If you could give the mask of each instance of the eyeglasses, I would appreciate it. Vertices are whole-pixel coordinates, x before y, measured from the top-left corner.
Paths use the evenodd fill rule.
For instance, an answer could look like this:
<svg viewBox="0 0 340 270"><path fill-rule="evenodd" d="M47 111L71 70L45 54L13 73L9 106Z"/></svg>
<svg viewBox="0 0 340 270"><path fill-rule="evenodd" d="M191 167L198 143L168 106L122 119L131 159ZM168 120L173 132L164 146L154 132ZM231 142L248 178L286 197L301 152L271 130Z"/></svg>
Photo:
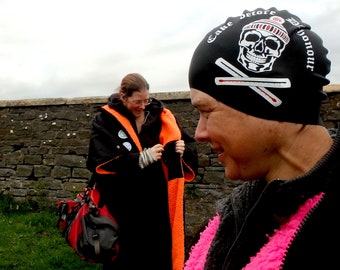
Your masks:
<svg viewBox="0 0 340 270"><path fill-rule="evenodd" d="M152 98L150 98L143 100L138 100L128 101L128 97L125 96L124 98L126 101L126 102L131 104L135 106L146 106L150 104L152 100Z"/></svg>

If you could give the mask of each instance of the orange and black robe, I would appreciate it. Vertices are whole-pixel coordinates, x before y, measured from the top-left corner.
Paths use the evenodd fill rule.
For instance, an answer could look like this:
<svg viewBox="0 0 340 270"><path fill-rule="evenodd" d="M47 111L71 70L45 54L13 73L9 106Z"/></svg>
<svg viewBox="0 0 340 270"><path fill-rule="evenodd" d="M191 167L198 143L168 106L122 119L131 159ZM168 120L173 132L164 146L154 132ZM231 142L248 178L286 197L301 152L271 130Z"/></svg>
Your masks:
<svg viewBox="0 0 340 270"><path fill-rule="evenodd" d="M109 100L108 104L102 107L101 112L94 118L87 165L92 172L101 194L102 202L106 204L117 220L121 230L121 246L120 255L114 269L135 269L131 267L151 269L178 270L182 269L184 261L184 211L183 207L184 181L193 181L197 167L197 159L196 142L178 124L174 115L157 100L153 100L151 104L147 106L145 111L146 119L141 132L137 134L134 118L114 95ZM151 147L158 143L165 145L162 160L154 163L141 170L138 163L140 153L144 148ZM186 142L186 149L182 158L175 151L175 141L182 139Z"/></svg>

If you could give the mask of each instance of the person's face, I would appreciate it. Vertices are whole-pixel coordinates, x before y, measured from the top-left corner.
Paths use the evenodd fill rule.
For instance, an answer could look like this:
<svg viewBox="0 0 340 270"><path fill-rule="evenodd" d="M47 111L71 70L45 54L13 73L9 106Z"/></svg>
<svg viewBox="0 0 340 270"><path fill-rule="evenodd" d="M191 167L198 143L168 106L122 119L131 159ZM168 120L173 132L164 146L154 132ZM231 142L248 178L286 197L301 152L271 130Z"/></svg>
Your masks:
<svg viewBox="0 0 340 270"><path fill-rule="evenodd" d="M149 92L148 90L142 90L138 91L135 91L130 97L124 96L120 97L125 107L137 118L143 114L146 106L150 103Z"/></svg>
<svg viewBox="0 0 340 270"><path fill-rule="evenodd" d="M275 146L272 140L272 135L267 135L271 127L270 121L263 120L243 113L232 108L218 101L214 98L203 92L192 88L190 91L192 105L199 111L199 120L194 137L200 142L208 142L214 152L218 153L218 159L225 167L225 173L227 178L236 180L238 179L247 180L251 180L265 176L270 163L269 159Z"/></svg>

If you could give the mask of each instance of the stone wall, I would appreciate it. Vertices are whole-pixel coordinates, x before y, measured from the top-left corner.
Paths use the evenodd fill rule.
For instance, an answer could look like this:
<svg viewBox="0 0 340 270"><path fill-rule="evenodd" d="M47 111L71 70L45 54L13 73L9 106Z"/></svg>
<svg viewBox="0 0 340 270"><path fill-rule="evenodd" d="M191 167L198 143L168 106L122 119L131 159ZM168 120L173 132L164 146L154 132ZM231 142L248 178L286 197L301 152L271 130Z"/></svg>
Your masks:
<svg viewBox="0 0 340 270"><path fill-rule="evenodd" d="M65 198L74 198L75 194L81 191L86 183L90 174L86 168L86 162L91 122L100 107L106 103L106 97L88 97L90 98L21 100L15 101L0 101L0 192L13 195L16 200L24 200L28 199L55 205L58 200ZM212 153L208 144L200 143L198 147L199 157L199 169L198 174L194 182L186 184L185 203L185 210L187 242L189 246L195 234L208 218L214 214L214 205L216 200L229 193L232 188L241 182L235 181L230 181L224 177L224 168L218 163L216 155ZM160 99L176 116L181 124L193 136L199 116L196 110L191 106L188 92L173 92L152 94L156 98ZM330 91L328 100L323 103L322 116L326 126L332 128L339 126L340 118L340 91Z"/></svg>

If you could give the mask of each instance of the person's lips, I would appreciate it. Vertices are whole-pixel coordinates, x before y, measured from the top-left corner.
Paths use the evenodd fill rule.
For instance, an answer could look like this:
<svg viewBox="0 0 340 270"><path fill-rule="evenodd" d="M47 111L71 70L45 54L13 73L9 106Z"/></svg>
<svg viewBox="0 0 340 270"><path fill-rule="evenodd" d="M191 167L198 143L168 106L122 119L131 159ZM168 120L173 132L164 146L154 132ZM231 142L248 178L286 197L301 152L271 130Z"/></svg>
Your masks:
<svg viewBox="0 0 340 270"><path fill-rule="evenodd" d="M225 153L223 149L224 148L217 147L213 147L212 145L211 149L212 147L212 151L218 154L218 160L220 163L224 163L223 162L225 156Z"/></svg>

